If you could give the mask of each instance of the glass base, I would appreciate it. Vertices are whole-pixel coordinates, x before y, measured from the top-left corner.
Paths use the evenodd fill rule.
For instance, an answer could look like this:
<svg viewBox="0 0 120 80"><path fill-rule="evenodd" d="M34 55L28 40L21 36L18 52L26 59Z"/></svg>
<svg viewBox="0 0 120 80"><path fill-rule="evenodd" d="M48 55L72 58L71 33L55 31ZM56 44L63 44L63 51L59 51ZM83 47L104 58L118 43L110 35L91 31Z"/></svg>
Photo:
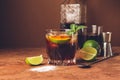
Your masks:
<svg viewBox="0 0 120 80"><path fill-rule="evenodd" d="M70 59L72 60L48 60L48 64L57 65L61 65L65 66L72 65L76 64L76 60L74 59Z"/></svg>

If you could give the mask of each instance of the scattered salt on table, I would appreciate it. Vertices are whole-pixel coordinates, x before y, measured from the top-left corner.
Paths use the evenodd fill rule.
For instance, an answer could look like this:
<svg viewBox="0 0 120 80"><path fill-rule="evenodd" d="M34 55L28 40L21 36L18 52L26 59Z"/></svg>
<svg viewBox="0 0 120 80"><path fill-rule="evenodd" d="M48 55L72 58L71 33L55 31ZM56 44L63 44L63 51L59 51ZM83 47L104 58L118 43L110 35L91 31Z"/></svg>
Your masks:
<svg viewBox="0 0 120 80"><path fill-rule="evenodd" d="M31 68L30 71L41 72L45 72L55 70L56 66L43 66L43 67Z"/></svg>

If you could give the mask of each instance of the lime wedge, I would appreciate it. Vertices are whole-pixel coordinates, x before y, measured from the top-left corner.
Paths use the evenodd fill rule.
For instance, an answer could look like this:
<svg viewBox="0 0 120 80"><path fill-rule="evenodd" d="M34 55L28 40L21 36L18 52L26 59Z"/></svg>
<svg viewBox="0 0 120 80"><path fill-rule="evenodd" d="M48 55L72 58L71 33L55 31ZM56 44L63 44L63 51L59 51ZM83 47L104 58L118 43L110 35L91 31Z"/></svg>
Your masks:
<svg viewBox="0 0 120 80"><path fill-rule="evenodd" d="M28 57L25 59L26 64L33 65L38 65L42 63L43 61L43 56L41 54L40 56Z"/></svg>
<svg viewBox="0 0 120 80"><path fill-rule="evenodd" d="M70 36L64 36L58 35L60 36L49 36L49 40L54 43L58 44L62 44L68 42L70 40Z"/></svg>
<svg viewBox="0 0 120 80"><path fill-rule="evenodd" d="M80 51L79 49L79 53L78 53L81 59L88 61L94 60L97 54L97 50L95 48L91 47L86 47L82 48Z"/></svg>

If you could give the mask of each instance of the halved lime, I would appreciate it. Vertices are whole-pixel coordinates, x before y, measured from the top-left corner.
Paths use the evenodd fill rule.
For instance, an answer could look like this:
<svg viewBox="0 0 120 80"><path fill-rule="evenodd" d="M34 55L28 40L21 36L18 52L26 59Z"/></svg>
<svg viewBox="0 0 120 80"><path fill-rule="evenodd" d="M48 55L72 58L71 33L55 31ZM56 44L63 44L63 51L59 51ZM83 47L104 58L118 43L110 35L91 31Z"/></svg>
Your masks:
<svg viewBox="0 0 120 80"><path fill-rule="evenodd" d="M25 62L30 65L38 65L42 63L43 61L43 56L41 54L40 56L28 57L25 59Z"/></svg>
<svg viewBox="0 0 120 80"><path fill-rule="evenodd" d="M94 59L95 59L95 58L97 54L97 50L95 48L91 47L86 47L82 48L80 51L79 49L79 53L78 53L81 59L88 61L90 61Z"/></svg>
<svg viewBox="0 0 120 80"><path fill-rule="evenodd" d="M86 47L92 47L98 50L97 51L99 54L101 51L101 50L100 46L98 42L94 40L88 40L84 43L83 48Z"/></svg>
<svg viewBox="0 0 120 80"><path fill-rule="evenodd" d="M64 36L66 35L61 36L63 35L59 35L57 36L49 36L49 40L54 43L58 44L62 44L68 42L70 40L70 36Z"/></svg>

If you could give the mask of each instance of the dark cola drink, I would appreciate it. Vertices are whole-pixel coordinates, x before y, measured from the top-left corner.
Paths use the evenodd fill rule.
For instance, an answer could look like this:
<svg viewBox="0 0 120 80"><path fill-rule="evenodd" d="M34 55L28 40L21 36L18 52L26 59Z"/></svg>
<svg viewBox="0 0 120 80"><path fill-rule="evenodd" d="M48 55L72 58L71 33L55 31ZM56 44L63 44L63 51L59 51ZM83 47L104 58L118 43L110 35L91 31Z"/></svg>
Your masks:
<svg viewBox="0 0 120 80"><path fill-rule="evenodd" d="M77 37L76 39L75 34L74 36L72 35L68 35L66 32L53 30L52 31L50 30L46 35L46 48L49 59L49 64L62 65L67 65L76 63L74 61L74 60L76 49L76 41Z"/></svg>
<svg viewBox="0 0 120 80"><path fill-rule="evenodd" d="M102 27L100 26L97 27L96 25L92 25L91 30L92 31L88 31L87 36L87 40L94 40L98 42L100 46L100 51L98 52L98 56L103 56L103 48L102 50L103 46L103 40L102 31ZM90 30L90 29L89 28L89 30Z"/></svg>
<svg viewBox="0 0 120 80"><path fill-rule="evenodd" d="M83 46L83 45L87 39L87 28L85 28L78 31L78 48L82 48Z"/></svg>

